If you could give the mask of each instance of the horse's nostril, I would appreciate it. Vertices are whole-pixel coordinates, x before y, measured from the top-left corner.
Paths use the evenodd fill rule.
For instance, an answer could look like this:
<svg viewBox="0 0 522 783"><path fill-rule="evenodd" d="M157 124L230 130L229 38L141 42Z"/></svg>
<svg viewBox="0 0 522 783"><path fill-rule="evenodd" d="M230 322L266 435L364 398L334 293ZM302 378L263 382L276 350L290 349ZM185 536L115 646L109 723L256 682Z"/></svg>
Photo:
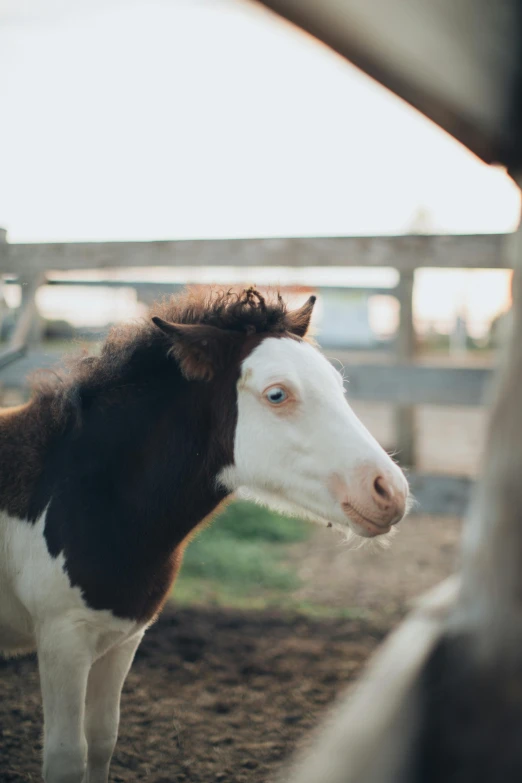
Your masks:
<svg viewBox="0 0 522 783"><path fill-rule="evenodd" d="M396 524L404 515L406 504L406 494L394 483L393 479L386 478L382 475L378 475L373 481L372 488L372 492L373 500L383 519L385 518L389 524Z"/></svg>
<svg viewBox="0 0 522 783"><path fill-rule="evenodd" d="M377 476L374 481L373 484L374 489L378 497L383 501L387 502L391 500L393 496L393 494L388 483L386 481L382 476Z"/></svg>

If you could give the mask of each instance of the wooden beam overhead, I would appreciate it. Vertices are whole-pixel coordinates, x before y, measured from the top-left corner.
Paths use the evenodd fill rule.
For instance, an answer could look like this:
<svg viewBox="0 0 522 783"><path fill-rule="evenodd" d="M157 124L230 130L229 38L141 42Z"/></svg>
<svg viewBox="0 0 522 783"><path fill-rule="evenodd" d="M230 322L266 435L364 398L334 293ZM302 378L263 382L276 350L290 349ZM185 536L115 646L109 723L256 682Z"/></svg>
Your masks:
<svg viewBox="0 0 522 783"><path fill-rule="evenodd" d="M522 4L516 0L362 0L259 0L265 5L327 44L434 121L488 163L500 163L515 171L522 165L522 129L520 104L522 96Z"/></svg>

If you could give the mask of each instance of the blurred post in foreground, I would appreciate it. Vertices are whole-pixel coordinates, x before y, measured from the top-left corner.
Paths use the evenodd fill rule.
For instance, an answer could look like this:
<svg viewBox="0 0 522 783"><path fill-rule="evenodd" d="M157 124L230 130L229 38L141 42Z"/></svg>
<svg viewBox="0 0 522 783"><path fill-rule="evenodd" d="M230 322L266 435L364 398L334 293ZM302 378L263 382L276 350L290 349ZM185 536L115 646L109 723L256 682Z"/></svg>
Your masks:
<svg viewBox="0 0 522 783"><path fill-rule="evenodd" d="M519 401L522 384L522 228L513 238L513 309L512 332L494 402L483 459L482 478L475 492L465 531L460 577L442 583L398 628L373 658L367 672L322 726L309 751L299 757L284 783L401 783L488 783L518 783L522 778L522 602L522 406Z"/></svg>

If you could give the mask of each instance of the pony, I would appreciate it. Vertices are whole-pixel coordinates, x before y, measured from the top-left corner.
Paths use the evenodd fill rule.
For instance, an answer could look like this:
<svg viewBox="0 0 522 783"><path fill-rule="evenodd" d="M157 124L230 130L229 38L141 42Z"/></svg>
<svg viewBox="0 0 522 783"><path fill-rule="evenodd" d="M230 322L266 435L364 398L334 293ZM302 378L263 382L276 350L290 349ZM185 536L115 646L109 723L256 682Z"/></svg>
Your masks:
<svg viewBox="0 0 522 783"><path fill-rule="evenodd" d="M154 305L147 320L112 328L99 355L77 358L66 369L36 381L29 403L0 412L0 650L7 654L37 650L44 716L43 777L46 783L107 783L111 758L117 738L121 689L143 634L159 613L174 583L188 538L232 494L243 491L263 504L368 538L386 534L405 514L409 489L403 473L358 420L345 399L343 378L307 336L315 298L290 311L279 294L265 297L253 289L223 292L206 289L189 291Z"/></svg>

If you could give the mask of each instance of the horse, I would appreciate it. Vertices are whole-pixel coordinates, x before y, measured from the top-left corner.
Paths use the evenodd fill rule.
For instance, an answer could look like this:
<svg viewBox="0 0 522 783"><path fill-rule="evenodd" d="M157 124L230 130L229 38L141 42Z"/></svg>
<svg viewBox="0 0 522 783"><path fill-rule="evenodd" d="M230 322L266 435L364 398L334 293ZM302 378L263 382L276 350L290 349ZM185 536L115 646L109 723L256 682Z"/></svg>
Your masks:
<svg viewBox="0 0 522 783"><path fill-rule="evenodd" d="M244 491L265 505L368 538L384 535L405 516L409 486L400 468L370 435L348 405L342 377L307 335L315 298L290 311L279 294L263 297L255 288L237 292L194 289L156 304L146 320L112 328L98 356L77 357L65 370L36 379L29 403L0 412L0 649L6 654L37 651L44 715L43 777L46 783L107 783L111 758L117 740L121 689L140 641L168 598L190 536L234 493Z"/></svg>

